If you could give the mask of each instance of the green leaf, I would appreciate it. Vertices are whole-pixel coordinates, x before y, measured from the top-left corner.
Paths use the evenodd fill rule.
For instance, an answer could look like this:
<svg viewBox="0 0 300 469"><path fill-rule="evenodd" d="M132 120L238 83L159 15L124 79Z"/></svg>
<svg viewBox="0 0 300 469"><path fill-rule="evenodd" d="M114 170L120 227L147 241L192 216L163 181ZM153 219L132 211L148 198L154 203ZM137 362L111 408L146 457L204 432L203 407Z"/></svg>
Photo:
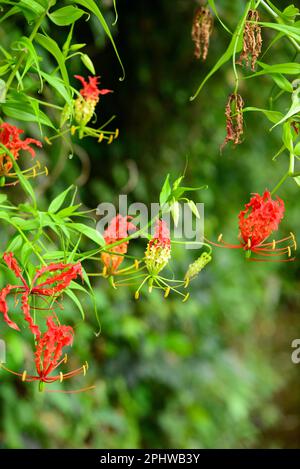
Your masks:
<svg viewBox="0 0 300 469"><path fill-rule="evenodd" d="M56 10L55 11L48 14L48 15L52 22L59 26L66 26L72 24L82 17L85 12L81 9L75 7L71 5L69 5Z"/></svg>
<svg viewBox="0 0 300 469"><path fill-rule="evenodd" d="M78 204L73 206L72 206L64 208L65 209L60 210L57 214L61 219L69 217L75 213L73 212L77 212L76 211L81 205L82 204Z"/></svg>
<svg viewBox="0 0 300 469"><path fill-rule="evenodd" d="M44 13L45 9L42 5L37 2L33 0L19 0L18 4L18 8L22 11L27 20L31 22L33 20L37 17L42 15Z"/></svg>
<svg viewBox="0 0 300 469"><path fill-rule="evenodd" d="M39 110L37 116L35 112L31 112L28 108L29 103L19 102L13 100L9 100L4 104L2 106L3 113L7 116L19 120L29 122L33 122L40 123L53 129L56 129L52 123L46 114Z"/></svg>
<svg viewBox="0 0 300 469"><path fill-rule="evenodd" d="M119 54L115 43L112 35L103 15L94 0L74 0L74 3L78 4L86 8L97 17L103 28L105 32L110 40L113 47L118 60L122 69L123 75L120 79L121 81L124 80L125 76L125 72L123 64Z"/></svg>
<svg viewBox="0 0 300 469"><path fill-rule="evenodd" d="M200 219L200 215L197 207L195 203L193 202L195 201L189 200L188 203L188 205L192 212L196 217L196 218Z"/></svg>
<svg viewBox="0 0 300 469"><path fill-rule="evenodd" d="M23 231L29 231L38 229L40 227L40 223L38 219L31 219L27 220L17 216L15 217L11 217L11 219L14 225L18 227Z"/></svg>
<svg viewBox="0 0 300 469"><path fill-rule="evenodd" d="M288 19L292 19L293 20L298 14L299 16L299 9L292 4L288 6L283 10L282 15Z"/></svg>
<svg viewBox="0 0 300 469"><path fill-rule="evenodd" d="M0 204L1 204L7 200L7 195L5 194L0 194Z"/></svg>
<svg viewBox="0 0 300 469"><path fill-rule="evenodd" d="M50 84L54 91L58 92L69 105L72 103L72 99L68 90L65 86L63 80L57 76L51 75L45 72L41 72L42 77Z"/></svg>
<svg viewBox="0 0 300 469"><path fill-rule="evenodd" d="M277 111L263 109L255 107L247 107L243 109L243 112L248 112L255 111L263 113L268 119L269 121L273 123L277 123L283 116L283 115L281 112Z"/></svg>
<svg viewBox="0 0 300 469"><path fill-rule="evenodd" d="M59 235L59 229L61 230L66 238L66 239L70 240L70 233L69 231L67 226L66 228L64 221L57 215L49 212L50 217L53 222L49 223L49 225L54 232ZM54 221L54 225L53 223Z"/></svg>
<svg viewBox="0 0 300 469"><path fill-rule="evenodd" d="M1 104L6 102L6 84L4 80L0 79L0 102Z"/></svg>
<svg viewBox="0 0 300 469"><path fill-rule="evenodd" d="M299 142L295 145L294 150L294 154L298 156L300 156L300 142Z"/></svg>
<svg viewBox="0 0 300 469"><path fill-rule="evenodd" d="M93 62L87 54L81 54L81 59L86 68L87 68L94 76L96 73Z"/></svg>
<svg viewBox="0 0 300 469"><path fill-rule="evenodd" d="M161 207L166 203L171 193L171 188L169 180L170 180L170 174L168 174L165 180L162 188L160 194L159 199Z"/></svg>
<svg viewBox="0 0 300 469"><path fill-rule="evenodd" d="M171 206L170 210L171 210L172 217L174 221L175 226L177 226L179 221L180 209L180 204L176 201L174 201Z"/></svg>
<svg viewBox="0 0 300 469"><path fill-rule="evenodd" d="M86 45L86 43L80 43L76 44L72 44L69 49L71 51L77 51L85 47Z"/></svg>
<svg viewBox="0 0 300 469"><path fill-rule="evenodd" d="M293 151L293 140L291 127L289 122L285 122L283 126L282 136L282 140L285 146L288 150L288 151L292 153Z"/></svg>
<svg viewBox="0 0 300 469"><path fill-rule="evenodd" d="M232 35L232 32L230 30L224 23L221 19L219 15L215 5L215 1L213 0L208 0L208 3L213 11L219 22L226 31L231 35Z"/></svg>
<svg viewBox="0 0 300 469"><path fill-rule="evenodd" d="M176 190L179 186L184 177L185 176L181 176L177 178L173 183L172 190Z"/></svg>
<svg viewBox="0 0 300 469"><path fill-rule="evenodd" d="M11 67L11 64L9 63L7 63L2 66L0 66L0 76L2 76L6 74ZM2 94L2 98L3 100L3 95ZM3 102L5 101L1 101Z"/></svg>
<svg viewBox="0 0 300 469"><path fill-rule="evenodd" d="M70 288L69 288L65 290L66 295L73 301L78 308L80 312L81 313L82 319L85 319L85 314L80 301L79 300Z"/></svg>
<svg viewBox="0 0 300 469"><path fill-rule="evenodd" d="M278 87L283 90L287 92L292 93L293 91L293 87L291 83L282 75L280 74L272 74L271 77Z"/></svg>
<svg viewBox="0 0 300 469"><path fill-rule="evenodd" d="M297 176L293 178L297 185L300 186L300 176Z"/></svg>
<svg viewBox="0 0 300 469"><path fill-rule="evenodd" d="M32 247L29 243L25 242L21 250L20 258L21 262L21 263L25 267L28 262L29 257L32 252Z"/></svg>
<svg viewBox="0 0 300 469"><path fill-rule="evenodd" d="M300 86L293 92L292 97L292 104L289 110L282 119L278 122L271 128L273 128L277 125L281 124L296 114L300 112L300 97L299 99L300 91Z"/></svg>
<svg viewBox="0 0 300 469"><path fill-rule="evenodd" d="M262 65L263 69L251 75L244 77L244 79L254 78L255 77L263 75L267 75L275 73L276 74L281 74L281 73L285 74L296 75L300 74L300 64L296 63L282 63L271 65L262 64L261 62L257 62L261 67Z"/></svg>
<svg viewBox="0 0 300 469"><path fill-rule="evenodd" d="M300 41L300 31L299 22L293 24L295 25L293 26L283 24L264 22L260 22L259 24L264 27L273 29L283 33L283 34L296 40L296 41Z"/></svg>
<svg viewBox="0 0 300 469"><path fill-rule="evenodd" d="M0 22L1 23L11 16L15 15L16 14L20 13L20 8L16 6L14 6L4 14L1 15Z"/></svg>
<svg viewBox="0 0 300 469"><path fill-rule="evenodd" d="M55 198L50 204L48 210L48 212L55 213L60 209L64 202L67 196L71 189L72 189L75 187L72 185L64 191Z"/></svg>
<svg viewBox="0 0 300 469"><path fill-rule="evenodd" d="M53 55L57 62L64 82L68 90L69 90L70 86L69 82L69 78L67 70L65 63L65 58L58 45L53 39L48 36L38 33L37 33L35 37L35 41L39 44L51 54Z"/></svg>
<svg viewBox="0 0 300 469"><path fill-rule="evenodd" d="M25 36L22 36L16 43L21 50L26 51L27 61L27 62L22 74L22 77L24 77L31 66L33 61L33 63L34 63L39 77L41 82L41 87L42 89L42 84L41 73L39 65L39 63L41 59L37 54L35 49L30 40Z"/></svg>
<svg viewBox="0 0 300 469"><path fill-rule="evenodd" d="M6 248L6 251L9 252L15 252L22 247L24 241L21 235L19 234L15 236L14 236Z"/></svg>
<svg viewBox="0 0 300 469"><path fill-rule="evenodd" d="M102 235L95 229L85 225L81 223L66 223L66 227L67 226L71 229L79 232L83 234L87 237L92 240L97 244L101 246L105 246L105 241Z"/></svg>
<svg viewBox="0 0 300 469"><path fill-rule="evenodd" d="M34 204L35 207L36 205L36 199L34 191L31 185L28 180L24 177L14 157L10 151L1 143L0 142L0 146L5 152L9 157L13 165L14 170L18 177L20 183L25 192L32 200Z"/></svg>

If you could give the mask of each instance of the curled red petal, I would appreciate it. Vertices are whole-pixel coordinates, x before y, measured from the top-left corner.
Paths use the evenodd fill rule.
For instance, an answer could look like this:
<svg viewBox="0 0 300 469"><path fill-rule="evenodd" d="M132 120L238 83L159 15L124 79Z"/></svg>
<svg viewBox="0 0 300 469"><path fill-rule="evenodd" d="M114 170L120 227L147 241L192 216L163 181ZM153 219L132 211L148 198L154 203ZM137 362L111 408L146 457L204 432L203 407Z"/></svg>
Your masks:
<svg viewBox="0 0 300 469"><path fill-rule="evenodd" d="M3 288L0 292L0 311L3 315L4 320L8 325L11 328L19 331L20 330L17 324L9 318L8 313L8 306L6 300L7 295L14 289L18 287L11 285L7 285L7 286Z"/></svg>
<svg viewBox="0 0 300 469"><path fill-rule="evenodd" d="M25 287L27 287L27 284L23 276L20 268L12 252L7 252L9 253L4 253L3 258L9 269L13 271L15 273L16 277L20 279Z"/></svg>
<svg viewBox="0 0 300 469"><path fill-rule="evenodd" d="M25 320L28 322L30 331L31 331L34 336L35 336L38 340L41 334L39 327L35 324L33 319L30 313L30 309L28 297L28 293L26 292L24 293L23 293L21 298L22 306L22 312L23 310Z"/></svg>
<svg viewBox="0 0 300 469"><path fill-rule="evenodd" d="M75 279L78 275L82 277L82 270L81 263L71 264L57 263L59 264L51 264L47 266L43 267L37 271L35 276L33 280L33 288L31 289L32 293L39 293L45 295L52 295L61 291L68 287L73 279ZM35 284L40 277L47 272L55 272L60 271L59 275L55 275L38 284ZM43 288L47 286L50 288Z"/></svg>
<svg viewBox="0 0 300 469"><path fill-rule="evenodd" d="M136 231L136 227L130 220L133 218L129 216L123 216L119 214L111 220L108 226L104 232L104 238L107 244L111 244L117 241L119 241L127 237L129 231Z"/></svg>
<svg viewBox="0 0 300 469"><path fill-rule="evenodd" d="M98 90L100 95L105 95L109 93L113 93L113 90L107 89L102 89Z"/></svg>

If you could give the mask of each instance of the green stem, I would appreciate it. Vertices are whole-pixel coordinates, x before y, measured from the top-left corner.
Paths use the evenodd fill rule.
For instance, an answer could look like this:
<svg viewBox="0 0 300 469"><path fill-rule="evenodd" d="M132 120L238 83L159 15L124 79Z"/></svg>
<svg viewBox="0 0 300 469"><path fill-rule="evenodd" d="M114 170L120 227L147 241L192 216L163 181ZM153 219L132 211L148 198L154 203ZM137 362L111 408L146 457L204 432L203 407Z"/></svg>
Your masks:
<svg viewBox="0 0 300 469"><path fill-rule="evenodd" d="M285 181L289 176L289 171L284 174L284 175L280 180L273 190L271 191L271 195L274 195L279 188Z"/></svg>
<svg viewBox="0 0 300 469"><path fill-rule="evenodd" d="M18 59L6 82L6 92L8 91L22 63L25 58L27 53L25 49L21 54L20 54ZM46 15L48 10L45 10L38 19L28 39L32 43Z"/></svg>
<svg viewBox="0 0 300 469"><path fill-rule="evenodd" d="M19 227L15 224L11 222L10 222L19 233L24 240L26 244L30 245L31 248L33 252L41 262L44 265L46 265L46 263L40 254L35 248L31 241L29 239Z"/></svg>
<svg viewBox="0 0 300 469"><path fill-rule="evenodd" d="M239 79L238 74L236 67L236 54L238 43L246 21L248 13L250 9L251 5L251 0L247 5L239 28L237 32L237 33L234 45L232 60L233 70L235 78L235 88L234 93L236 94L238 90L239 83Z"/></svg>
<svg viewBox="0 0 300 469"><path fill-rule="evenodd" d="M294 155L291 151L290 156L289 169L288 173L289 171L289 176L292 176L294 173Z"/></svg>
<svg viewBox="0 0 300 469"><path fill-rule="evenodd" d="M285 173L273 190L272 189L271 195L274 195L277 190L278 190L288 177L297 177L300 173L294 172L294 161L295 157L293 153L291 152L290 154L289 167L288 171Z"/></svg>

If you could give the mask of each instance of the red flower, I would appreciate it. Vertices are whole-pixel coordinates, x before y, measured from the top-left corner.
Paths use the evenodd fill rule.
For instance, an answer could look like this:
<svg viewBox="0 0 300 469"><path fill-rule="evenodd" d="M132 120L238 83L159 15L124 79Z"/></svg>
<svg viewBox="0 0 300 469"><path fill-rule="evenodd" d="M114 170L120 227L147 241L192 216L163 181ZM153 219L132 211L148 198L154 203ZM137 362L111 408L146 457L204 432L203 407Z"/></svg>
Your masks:
<svg viewBox="0 0 300 469"><path fill-rule="evenodd" d="M153 246L165 248L170 248L170 232L168 227L165 221L160 219L156 221L156 225L155 232L153 237L149 242L149 247Z"/></svg>
<svg viewBox="0 0 300 469"><path fill-rule="evenodd" d="M289 261L295 258L290 258L291 254L291 248L296 249L296 242L295 237L292 233L287 237L277 241L265 242L275 230L277 231L280 223L283 218L285 209L283 200L278 197L274 201L270 193L267 189L262 196L258 194L254 194L251 198L249 203L245 204L245 209L239 212L239 226L240 232L239 236L241 243L237 245L229 244L222 241L222 234L218 239L222 244L210 243L219 247L236 248L244 249L250 256L251 252L270 257L288 254ZM276 247L279 243L291 241L291 243L279 248ZM255 260L262 260L260 259L252 259Z"/></svg>
<svg viewBox="0 0 300 469"><path fill-rule="evenodd" d="M50 376L52 372L56 370L63 362L66 363L67 359L66 354L62 359L63 349L64 347L72 345L73 341L74 332L72 327L63 325L57 325L52 317L48 317L46 322L47 326L47 330L42 336L39 332L39 338L36 344L35 359L35 363L37 375L28 375L26 371L22 373L17 373L5 367L1 363L1 367L7 371L22 378L22 380L27 382L40 381L40 383L52 383L56 381L62 382L64 379L68 379L81 373L86 374L88 367L87 363L79 368L67 373L61 373Z"/></svg>
<svg viewBox="0 0 300 469"><path fill-rule="evenodd" d="M29 145L33 144L39 147L42 147L42 143L39 141L32 138L27 138L22 141L19 137L24 131L8 123L2 123L0 126L0 141L12 154L16 160L18 159L20 150L28 151L33 158L35 155L35 150ZM9 172L13 165L9 157L1 147L0 152L0 174L6 174Z"/></svg>
<svg viewBox="0 0 300 469"><path fill-rule="evenodd" d="M149 242L145 254L145 262L148 270L151 275L156 276L167 264L171 256L171 249L170 232L168 227L165 221L160 219L156 221L156 225L155 232L153 238Z"/></svg>
<svg viewBox="0 0 300 469"><path fill-rule="evenodd" d="M8 306L6 300L7 296L11 291L15 290L17 294L21 294L21 306L25 319L28 323L31 331L38 340L40 337L40 331L37 325L35 324L30 312L29 298L33 295L41 298L55 296L55 300L58 294L69 286L71 281L79 275L82 276L81 263L71 264L64 264L62 263L52 264L43 267L37 271L30 286L26 281L23 276L20 268L12 253L9 253L5 253L3 257L9 269L13 271L17 278L21 280L21 285L8 285L0 291L0 312L2 312L5 322L12 328L16 330L20 330L17 324L10 319L8 315ZM55 273L39 283L36 282L46 273Z"/></svg>
<svg viewBox="0 0 300 469"><path fill-rule="evenodd" d="M89 100L98 101L99 97L99 95L104 95L112 92L112 90L106 89L100 89L98 88L100 77L97 76L93 77L89 76L88 79L88 83L83 77L79 75L75 75L75 78L81 81L83 87L80 92L80 94L85 98L83 99Z"/></svg>
<svg viewBox="0 0 300 469"><path fill-rule="evenodd" d="M36 347L35 358L36 369L40 380L47 382L48 379L52 381L56 378L49 378L48 375L59 366L60 362L59 361L62 355L63 347L72 345L74 332L71 326L57 325L55 324L52 317L47 317L47 326L48 330L41 337L37 343Z"/></svg>
<svg viewBox="0 0 300 469"><path fill-rule="evenodd" d="M132 217L127 216L123 217L123 216L119 214L112 219L108 227L104 232L104 238L107 246L128 237L128 231L135 231L136 229L135 225L129 221ZM117 270L122 262L125 254L127 253L128 245L129 241L125 241L113 247L113 253L105 252L101 253L101 259L104 264L107 271L109 275L113 275Z"/></svg>
<svg viewBox="0 0 300 469"><path fill-rule="evenodd" d="M273 200L269 191L266 190L262 196L258 194L254 194L249 203L245 204L245 210L241 211L239 215L239 220L240 236L248 249L253 249L258 246L266 239L270 236L272 232L278 230L279 224L283 218L285 209L283 200L277 197L277 200Z"/></svg>

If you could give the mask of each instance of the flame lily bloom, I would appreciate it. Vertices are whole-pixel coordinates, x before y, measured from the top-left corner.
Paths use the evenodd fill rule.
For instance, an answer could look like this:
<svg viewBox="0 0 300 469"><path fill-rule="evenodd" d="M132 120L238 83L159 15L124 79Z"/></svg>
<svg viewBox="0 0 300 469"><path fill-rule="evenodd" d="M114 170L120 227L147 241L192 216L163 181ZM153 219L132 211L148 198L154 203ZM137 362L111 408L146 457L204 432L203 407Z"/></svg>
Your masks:
<svg viewBox="0 0 300 469"><path fill-rule="evenodd" d="M160 275L160 273L168 263L171 257L171 245L170 232L166 222L158 218L156 221L155 231L153 236L148 243L145 253L145 259L144 257L145 266L148 272L144 277L139 286L135 292L135 299L138 300L140 295L140 291L147 282L149 293L151 293L153 288L163 290L166 299L172 291L182 296L184 303L188 298L190 294L184 294L179 291L177 287L183 286L186 281L165 278Z"/></svg>
<svg viewBox="0 0 300 469"><path fill-rule="evenodd" d="M123 239L128 237L129 231L135 231L136 229L135 225L129 221L133 218L129 216L123 216L119 214L112 219L108 227L104 232L104 238L107 246L108 246ZM117 245L112 248L113 253L105 252L101 253L101 259L104 265L105 274L112 275L116 274L119 267L122 262L123 262L124 256L127 252L129 241L125 241Z"/></svg>
<svg viewBox="0 0 300 469"><path fill-rule="evenodd" d="M13 291L17 294L21 294L21 308L24 314L24 318L28 323L31 331L38 341L40 337L40 331L37 325L35 324L30 312L29 298L33 295L41 298L46 297L57 296L65 289L69 286L71 281L79 275L82 276L81 263L71 264L53 263L38 269L30 285L26 281L23 276L20 268L12 252L4 254L3 258L9 269L14 272L15 276L21 281L21 285L8 285L0 291L0 311L3 315L5 322L12 328L16 330L20 330L17 324L10 319L8 315L8 306L6 300L7 296ZM40 281L43 274L54 274L49 276L44 280Z"/></svg>
<svg viewBox="0 0 300 469"><path fill-rule="evenodd" d="M63 349L64 347L72 345L74 333L72 326L59 325L55 323L53 317L48 317L46 322L47 324L47 330L43 335L39 330L39 338L36 344L35 357L35 365L37 373L36 375L29 375L26 370L22 373L15 372L7 368L2 364L0 365L4 370L22 378L22 382L27 382L40 381L40 391L43 391L43 383L52 383L57 381L61 382L66 379L69 379L81 373L85 375L88 369L88 366L87 362L81 367L70 372L66 373L59 372L58 374L52 374L62 363L66 363L67 359L66 354L62 359Z"/></svg>
<svg viewBox="0 0 300 469"><path fill-rule="evenodd" d="M296 249L296 241L293 232L289 236L277 241L266 242L274 230L277 231L280 223L283 218L285 209L283 200L278 197L274 201L270 193L267 189L262 196L258 194L254 194L251 198L249 203L245 204L245 209L239 212L239 217L240 244L236 245L227 243L222 240L222 235L219 236L218 240L220 244L210 242L210 244L220 247L233 248L239 248L245 250L247 257L251 257L251 253L255 253L261 256L272 258L287 254L290 259L277 259L281 261L290 261L295 259L291 257L291 249ZM276 245L286 243L281 248ZM251 260L264 260L255 258Z"/></svg>
<svg viewBox="0 0 300 469"><path fill-rule="evenodd" d="M18 128L8 123L2 123L0 126L0 143L5 146L16 160L19 158L19 154L21 150L28 151L33 158L35 155L35 150L30 146L33 144L39 147L42 147L42 143L36 139L30 138L26 138L23 140L20 139L20 135L24 133L24 130ZM9 155L5 152L4 148L0 148L0 176L7 176L13 167L13 163Z"/></svg>
<svg viewBox="0 0 300 469"><path fill-rule="evenodd" d="M170 232L165 221L160 219L156 221L156 225L155 232L153 238L149 242L145 254L145 262L148 270L151 275L157 275L167 264L171 256L171 249Z"/></svg>
<svg viewBox="0 0 300 469"><path fill-rule="evenodd" d="M83 77L79 75L75 75L75 78L79 80L82 83L83 87L80 91L80 95L74 102L74 108L75 118L76 122L84 127L91 119L93 116L96 106L99 101L99 96L107 94L112 92L112 90L98 88L100 77L93 77L89 76L87 82Z"/></svg>

